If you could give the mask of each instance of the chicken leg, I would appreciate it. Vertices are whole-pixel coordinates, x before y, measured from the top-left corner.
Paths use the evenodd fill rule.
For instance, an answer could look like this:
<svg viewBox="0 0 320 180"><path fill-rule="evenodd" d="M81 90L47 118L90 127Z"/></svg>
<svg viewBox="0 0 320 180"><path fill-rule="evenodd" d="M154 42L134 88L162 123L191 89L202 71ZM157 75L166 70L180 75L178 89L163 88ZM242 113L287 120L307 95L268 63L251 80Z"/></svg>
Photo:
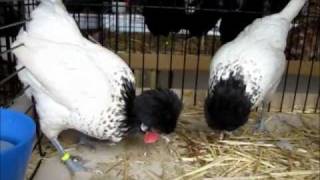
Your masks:
<svg viewBox="0 0 320 180"><path fill-rule="evenodd" d="M67 166L72 172L74 175L77 172L84 171L86 170L79 162L72 159L71 160L71 155L69 153L65 152L62 146L58 140L57 138L54 138L50 139L51 142L57 150L59 154L61 157L61 159Z"/></svg>
<svg viewBox="0 0 320 180"><path fill-rule="evenodd" d="M267 115L268 107L268 103L265 101L262 102L262 107L260 111L258 112L257 123L256 127L256 131L261 132L266 130L265 127L265 122Z"/></svg>
<svg viewBox="0 0 320 180"><path fill-rule="evenodd" d="M93 140L92 140L86 135L81 134L80 137L78 144L78 145L82 145L87 147L91 150L96 150L95 144L94 144Z"/></svg>

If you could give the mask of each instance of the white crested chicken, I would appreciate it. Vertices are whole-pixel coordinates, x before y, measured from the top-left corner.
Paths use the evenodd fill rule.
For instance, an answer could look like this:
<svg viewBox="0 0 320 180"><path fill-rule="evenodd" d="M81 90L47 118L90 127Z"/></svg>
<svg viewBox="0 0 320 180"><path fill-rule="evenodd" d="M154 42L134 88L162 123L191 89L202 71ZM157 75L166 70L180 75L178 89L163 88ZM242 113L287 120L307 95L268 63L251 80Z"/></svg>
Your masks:
<svg viewBox="0 0 320 180"><path fill-rule="evenodd" d="M260 120L259 129L263 129L263 121L268 102L276 90L284 72L286 65L286 58L284 52L286 45L287 36L293 20L299 13L307 0L291 0L281 12L261 18L257 19L251 24L246 27L234 40L221 47L213 57L210 67L209 92L205 102L205 113L208 126L214 129L231 131L236 129L243 125L247 122L250 111L258 106L262 103L262 110L258 119Z"/></svg>
<svg viewBox="0 0 320 180"><path fill-rule="evenodd" d="M26 24L26 30L21 29L13 45L24 44L12 52L18 57L17 68L26 67L18 75L25 86L30 86L26 93L30 97L34 97L36 104L36 108L40 118L41 129L58 151L61 158L72 172L86 170L80 163L72 160L69 153L65 151L58 140L58 136L61 131L68 129L74 129L94 138L118 142L131 132L145 132L145 142L154 142L161 133L170 133L174 131L182 106L181 102L175 93L169 90L160 89L146 91L136 98L134 78L132 71L122 59L112 52L84 38L81 34L74 20L67 12L61 0L42 0L40 4L31 14L32 20Z"/></svg>

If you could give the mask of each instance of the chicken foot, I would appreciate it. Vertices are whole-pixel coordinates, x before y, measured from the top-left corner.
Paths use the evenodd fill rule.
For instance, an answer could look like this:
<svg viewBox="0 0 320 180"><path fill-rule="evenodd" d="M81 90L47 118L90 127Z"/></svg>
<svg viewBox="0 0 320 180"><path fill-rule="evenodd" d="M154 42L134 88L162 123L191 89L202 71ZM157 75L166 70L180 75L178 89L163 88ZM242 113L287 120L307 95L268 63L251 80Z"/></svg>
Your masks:
<svg viewBox="0 0 320 180"><path fill-rule="evenodd" d="M258 113L256 128L256 131L261 132L265 131L266 129L265 124L265 120L267 119L268 103L264 101L262 103L262 107L260 111Z"/></svg>
<svg viewBox="0 0 320 180"><path fill-rule="evenodd" d="M54 138L50 139L51 142L57 150L60 156L61 156L61 160L66 164L70 171L74 174L77 172L83 171L87 171L86 170L80 162L73 159L72 159L70 154L64 151L64 149L60 143L57 138Z"/></svg>

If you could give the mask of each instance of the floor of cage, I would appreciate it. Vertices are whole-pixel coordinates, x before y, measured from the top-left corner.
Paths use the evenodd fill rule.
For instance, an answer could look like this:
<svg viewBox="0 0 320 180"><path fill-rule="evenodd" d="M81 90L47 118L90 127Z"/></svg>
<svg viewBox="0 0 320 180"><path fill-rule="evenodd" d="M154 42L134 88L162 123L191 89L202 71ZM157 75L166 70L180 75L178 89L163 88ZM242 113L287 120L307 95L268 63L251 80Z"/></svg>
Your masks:
<svg viewBox="0 0 320 180"><path fill-rule="evenodd" d="M320 179L320 122L318 114L276 113L269 113L266 125L267 131L262 133L253 132L255 123L256 113L252 113L248 124L232 133L225 135L224 140L219 139L218 134L208 128L203 119L202 107L186 107L180 118L176 133L169 135L170 143L163 139L153 145L144 144L141 136L130 137L116 145L112 145L106 142L93 142L95 149L82 145L76 145L78 137L75 132L64 132L61 137L63 143L67 150L74 155L81 157L82 161L90 170L86 173L77 174L72 177L67 169L60 161L55 151L45 138L42 146L47 153L33 179L39 180L62 179L90 179L94 180L115 179L227 179ZM40 158L39 153L35 150L28 168L27 177L31 175L37 165Z"/></svg>

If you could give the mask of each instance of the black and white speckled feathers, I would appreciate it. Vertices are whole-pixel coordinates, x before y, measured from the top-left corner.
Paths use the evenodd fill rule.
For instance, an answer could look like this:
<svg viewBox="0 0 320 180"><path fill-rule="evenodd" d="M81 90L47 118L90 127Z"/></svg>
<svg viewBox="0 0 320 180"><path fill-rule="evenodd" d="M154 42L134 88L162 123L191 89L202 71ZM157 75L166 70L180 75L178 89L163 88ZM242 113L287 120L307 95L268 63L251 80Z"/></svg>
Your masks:
<svg viewBox="0 0 320 180"><path fill-rule="evenodd" d="M18 59L17 68L26 67L24 71L19 72L18 76L25 86L30 86L26 93L35 97L42 130L49 139L57 137L61 131L68 129L75 129L87 135L98 139L118 142L126 136L130 130L140 126L144 119L139 116L142 110L134 107L137 103L134 84L134 76L130 68L120 57L109 50L101 46L90 41L83 37L74 20L69 14L61 1L41 1L40 5L31 14L32 20L26 23L26 29L20 31L13 46L20 44L25 44L22 47L15 49L14 53ZM167 132L172 131L173 124L175 125L177 118L177 114L172 115L170 110L168 110L163 106L174 109L170 106L172 96L157 96L161 93L156 92L154 96L151 97L155 103L153 107L146 105L143 110L147 112L158 112L151 115L156 115L160 114L161 116L150 117L149 122L166 123L162 126L167 126L167 118L173 122L168 129L162 129L163 132ZM144 98L138 98L145 101Z"/></svg>
<svg viewBox="0 0 320 180"><path fill-rule="evenodd" d="M121 128L127 130L123 133L129 132L133 129L135 129L139 127L140 123L135 117L134 108L134 102L136 97L136 93L135 89L134 84L133 82L123 77L122 80L122 86L121 95L123 99L124 103L124 105L120 111L124 116L125 118L122 122Z"/></svg>
<svg viewBox="0 0 320 180"><path fill-rule="evenodd" d="M235 129L246 122L251 108L255 108L263 102L268 102L276 90L277 87L285 70L286 60L284 52L288 33L291 25L291 21L298 15L306 0L290 0L287 6L280 12L276 14L270 15L260 19L256 19L253 23L249 25L232 41L222 46L214 55L210 68L210 73L209 90L210 94L206 101L206 109L207 119L209 126L216 127L220 129L231 130Z"/></svg>
<svg viewBox="0 0 320 180"><path fill-rule="evenodd" d="M135 133L141 131L140 126L142 124L149 128L145 131L155 131L159 133L163 133L167 134L171 133L175 130L179 115L182 109L182 103L178 97L173 91L166 89L158 89L148 90L137 96L135 94L135 88L133 82L123 77L121 81L121 94L120 101L123 101L123 106L118 110L118 114L122 116L115 116L119 118L122 117L121 124L119 127L120 134L119 135L123 136L131 133Z"/></svg>

